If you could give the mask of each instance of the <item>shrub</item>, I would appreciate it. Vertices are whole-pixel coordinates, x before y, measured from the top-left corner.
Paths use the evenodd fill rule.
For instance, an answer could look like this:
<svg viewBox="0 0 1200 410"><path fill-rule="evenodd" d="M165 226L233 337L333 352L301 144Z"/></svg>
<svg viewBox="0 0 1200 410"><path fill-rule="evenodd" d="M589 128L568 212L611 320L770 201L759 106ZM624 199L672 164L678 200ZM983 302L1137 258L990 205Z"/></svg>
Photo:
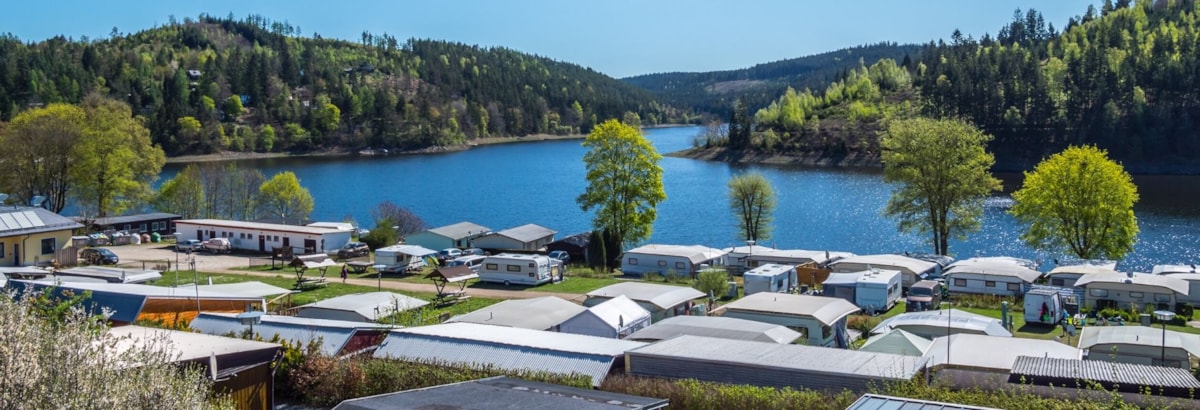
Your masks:
<svg viewBox="0 0 1200 410"><path fill-rule="evenodd" d="M847 322L847 327L850 329L860 331L864 336L869 335L871 330L881 322L880 318L864 315L853 315L848 317Z"/></svg>
<svg viewBox="0 0 1200 410"><path fill-rule="evenodd" d="M643 275L643 280L646 282L660 282L665 281L665 278L661 275L655 272L648 272Z"/></svg>
<svg viewBox="0 0 1200 410"><path fill-rule="evenodd" d="M605 391L668 399L672 408L708 410L775 409L811 409L816 410L831 409L844 409L858 397L847 391L834 394L827 394L810 390L778 389L770 387L725 384L692 380L674 380L642 377L619 374L608 376L600 389Z"/></svg>
<svg viewBox="0 0 1200 410"><path fill-rule="evenodd" d="M708 269L699 273L697 280L693 287L706 295L711 295L717 298L723 298L728 287L729 275L724 269Z"/></svg>

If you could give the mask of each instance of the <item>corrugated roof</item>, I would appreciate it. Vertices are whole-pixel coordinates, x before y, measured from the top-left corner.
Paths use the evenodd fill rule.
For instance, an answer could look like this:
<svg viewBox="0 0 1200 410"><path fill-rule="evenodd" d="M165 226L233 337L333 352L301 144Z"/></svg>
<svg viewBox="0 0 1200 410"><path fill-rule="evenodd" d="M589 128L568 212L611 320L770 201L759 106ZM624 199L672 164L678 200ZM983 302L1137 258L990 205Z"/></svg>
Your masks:
<svg viewBox="0 0 1200 410"><path fill-rule="evenodd" d="M998 319L956 309L943 309L934 311L904 313L884 320L872 330L871 334L882 334L897 328L901 328L919 335L924 333L914 330L919 328L942 329L949 327L955 329L960 333L972 333L1012 337L1011 333L1003 327ZM942 330L939 334L944 335L946 330Z"/></svg>
<svg viewBox="0 0 1200 410"><path fill-rule="evenodd" d="M427 231L435 234L455 240L466 238L475 235L481 235L492 230L487 227L464 221L454 224L430 229Z"/></svg>
<svg viewBox="0 0 1200 410"><path fill-rule="evenodd" d="M700 245L679 245L649 244L625 252L625 255L633 254L656 255L670 256L687 258L694 264L699 264L708 261L713 260L725 255L724 251Z"/></svg>
<svg viewBox="0 0 1200 410"><path fill-rule="evenodd" d="M374 325L364 322L352 322L335 320L303 318L273 315L263 315L260 322L253 326L254 332L264 340L270 340L277 334L281 339L306 344L312 341L321 340L321 352L331 356L336 356L359 329L388 329L386 325ZM221 336L229 334L241 335L250 328L242 324L236 314L203 312L189 323L189 327L203 333Z"/></svg>
<svg viewBox="0 0 1200 410"><path fill-rule="evenodd" d="M1010 373L1010 381L1015 377L1028 379L1037 385L1040 378L1092 381L1130 386L1171 387L1195 391L1200 389L1200 382L1186 369L1104 361L1021 356L1016 358ZM1151 388L1155 393L1159 389Z"/></svg>
<svg viewBox="0 0 1200 410"><path fill-rule="evenodd" d="M894 329L889 332L883 334L870 337L858 350L863 351L897 354L911 356L924 356L934 342L930 340L901 329Z"/></svg>
<svg viewBox="0 0 1200 410"><path fill-rule="evenodd" d="M492 409L557 410L561 409L598 410L612 409L645 410L666 408L668 400L634 396L591 389L582 389L499 376L490 378L398 392L343 401L334 410L432 409Z"/></svg>
<svg viewBox="0 0 1200 410"><path fill-rule="evenodd" d="M645 343L590 336L508 327L499 327L469 323L449 323L444 324L409 328L392 332L394 333L417 334L442 338L501 344L506 345L567 352L600 355L619 356L628 350L645 345Z"/></svg>
<svg viewBox="0 0 1200 410"><path fill-rule="evenodd" d="M507 300L449 319L446 323L470 323L521 328L537 330L548 330L587 310L582 306L554 296L536 298Z"/></svg>
<svg viewBox="0 0 1200 410"><path fill-rule="evenodd" d="M649 318L651 314L635 302L623 295L621 295L586 309L598 318L615 330L619 330L626 324L645 318Z"/></svg>
<svg viewBox="0 0 1200 410"><path fill-rule="evenodd" d="M994 408L942 402L938 402L899 397L870 394L865 394L849 406L846 410L1000 410Z"/></svg>
<svg viewBox="0 0 1200 410"><path fill-rule="evenodd" d="M300 306L300 311L310 308L345 311L352 311L370 320L377 320L398 311L404 311L421 307L429 304L429 302L401 294L390 292L371 292L367 293L345 295Z"/></svg>
<svg viewBox="0 0 1200 410"><path fill-rule="evenodd" d="M862 309L842 298L763 292L759 292L722 306L727 311L743 311L811 317L826 325L831 325L843 318Z"/></svg>
<svg viewBox="0 0 1200 410"><path fill-rule="evenodd" d="M1079 360L1082 354L1080 349L1052 340L991 336L971 334L955 334L948 337L937 337L925 354L930 366L947 365L947 343L950 349L949 366L1009 371L1018 356L1046 357Z"/></svg>
<svg viewBox="0 0 1200 410"><path fill-rule="evenodd" d="M59 215L42 208L32 207L14 207L0 206L0 237L66 230L71 230L82 227L82 225L68 218Z"/></svg>
<svg viewBox="0 0 1200 410"><path fill-rule="evenodd" d="M316 235L344 232L337 229L294 225L253 222L222 220L214 219L191 219L187 220L177 220L176 223L177 230L182 231L186 229L179 226L184 225L222 227L237 229L257 230L279 232L287 232Z"/></svg>
<svg viewBox="0 0 1200 410"><path fill-rule="evenodd" d="M650 303L662 309L667 309L688 301L707 296L700 291L690 287L677 286L638 282L621 282L586 293L590 297L597 297L612 298L623 295L634 301Z"/></svg>
<svg viewBox="0 0 1200 410"><path fill-rule="evenodd" d="M133 284L86 282L64 282L60 284L47 280L31 282L44 286L55 286L59 288L68 288L78 292L85 291L104 292L162 299L194 299L199 295L199 299L233 300L260 301L262 297L250 297L238 294L225 293L211 290L202 290L198 293L194 287L168 287Z"/></svg>
<svg viewBox="0 0 1200 410"><path fill-rule="evenodd" d="M630 356L639 355L667 358L673 358L733 365L745 365L796 370L819 374L857 376L906 381L915 375L922 366L923 360L918 357L801 345L787 345L686 335L677 337L631 350L626 354Z"/></svg>
<svg viewBox="0 0 1200 410"><path fill-rule="evenodd" d="M937 263L900 255L890 254L878 254L874 255L859 255L848 257L829 264L835 267L840 264L848 264L852 263L873 265L873 267L895 267L915 274L919 274L934 270L937 265Z"/></svg>
<svg viewBox="0 0 1200 410"><path fill-rule="evenodd" d="M1167 330L1152 327L1140 326L1088 326L1083 329L1078 345L1079 349L1088 349L1099 344L1122 344L1172 348L1185 350L1194 357L1200 357L1200 335L1191 334Z"/></svg>
<svg viewBox="0 0 1200 410"><path fill-rule="evenodd" d="M1189 285L1185 280L1167 275L1134 274L1131 276L1123 273L1115 272L1109 273L1101 273L1087 274L1083 276L1076 281L1075 286L1086 288L1088 284L1096 283L1115 284L1134 284L1158 287L1183 295L1189 295Z"/></svg>
<svg viewBox="0 0 1200 410"><path fill-rule="evenodd" d="M1012 277L1031 283L1041 277L1042 273L1029 267L1032 262L1022 259L1006 257L981 257L957 261L949 265L945 272L945 276L950 277L958 273L969 273L999 276Z"/></svg>
<svg viewBox="0 0 1200 410"><path fill-rule="evenodd" d="M165 339L171 352L178 354L177 361L187 361L201 359L207 359L212 355L222 355L256 351L273 351L281 348L278 344L189 332L173 330L135 326L130 325L114 327L108 330L108 336L117 338L116 349L127 349L143 346L148 342Z"/></svg>
<svg viewBox="0 0 1200 410"><path fill-rule="evenodd" d="M109 320L119 322L131 323L137 320L141 310L148 296L134 294L113 292L91 289L82 289L74 285L98 285L94 283L63 283L36 281L8 280L5 284L6 288L14 291L18 294L45 291L50 288L55 290L54 296L59 300L64 299L62 292L69 291L76 295L82 294L84 290L91 291L90 296L82 301L79 305L90 315L96 315L105 314ZM98 283L100 285L126 287L139 285L122 285L104 283Z"/></svg>
<svg viewBox="0 0 1200 410"><path fill-rule="evenodd" d="M742 319L713 316L673 316L657 322L626 337L627 340L640 340L653 341L664 340L683 335L688 335L783 344L789 344L802 337L800 333L783 326Z"/></svg>
<svg viewBox="0 0 1200 410"><path fill-rule="evenodd" d="M380 251L387 252L394 252L414 256L421 257L438 253L436 251L417 245L393 245L381 248L378 248L375 252L377 256Z"/></svg>
<svg viewBox="0 0 1200 410"><path fill-rule="evenodd" d="M113 225L137 223L139 222L166 219L180 218L180 215L168 213L156 212L154 213L148 213L109 217L96 218L93 222L94 225ZM73 219L79 222L81 217L73 217Z"/></svg>
<svg viewBox="0 0 1200 410"><path fill-rule="evenodd" d="M496 232L494 234L504 236L522 242L531 242L551 236L557 233L557 231L534 224L524 225Z"/></svg>

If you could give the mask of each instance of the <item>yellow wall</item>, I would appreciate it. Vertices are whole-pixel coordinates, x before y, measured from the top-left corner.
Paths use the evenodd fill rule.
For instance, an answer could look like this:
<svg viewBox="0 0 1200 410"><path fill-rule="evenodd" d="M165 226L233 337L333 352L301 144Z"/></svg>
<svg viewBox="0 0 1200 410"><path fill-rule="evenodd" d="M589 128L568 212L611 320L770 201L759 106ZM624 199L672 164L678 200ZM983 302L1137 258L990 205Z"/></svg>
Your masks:
<svg viewBox="0 0 1200 410"><path fill-rule="evenodd" d="M3 255L0 255L0 266L16 266L16 251L18 247L20 252L20 266L30 266L40 264L47 264L55 258L54 253L42 254L42 240L48 238L55 238L55 249L64 249L70 246L71 230L66 230L38 233L27 235L17 235L0 237L0 241L3 245Z"/></svg>

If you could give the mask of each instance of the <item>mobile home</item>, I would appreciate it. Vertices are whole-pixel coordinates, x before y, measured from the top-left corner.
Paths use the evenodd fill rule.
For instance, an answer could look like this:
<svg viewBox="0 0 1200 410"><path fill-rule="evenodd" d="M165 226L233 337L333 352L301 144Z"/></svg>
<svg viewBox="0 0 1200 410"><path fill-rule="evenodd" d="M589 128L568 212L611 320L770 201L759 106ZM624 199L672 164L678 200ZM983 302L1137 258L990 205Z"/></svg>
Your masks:
<svg viewBox="0 0 1200 410"><path fill-rule="evenodd" d="M724 251L699 245L688 246L676 245L656 245L652 244L636 248L625 252L622 258L621 270L624 275L639 277L648 273L653 273L664 275L671 273L693 277L707 265L711 265L717 262L724 256Z"/></svg>
<svg viewBox="0 0 1200 410"><path fill-rule="evenodd" d="M952 263L947 267L945 275L949 291L957 293L963 293L1008 296L1018 296L1024 294L1041 276L1041 272L1034 269L1035 264L1031 261L1022 259L1005 257L982 257L963 260Z"/></svg>
<svg viewBox="0 0 1200 410"><path fill-rule="evenodd" d="M760 292L788 293L797 286L797 273L794 266L774 264L767 264L752 269L744 273L744 294L749 295Z"/></svg>
<svg viewBox="0 0 1200 410"><path fill-rule="evenodd" d="M482 267L479 271L479 280L483 282L501 283L507 286L513 284L534 286L550 282L558 275L561 268L559 264L553 262L549 257L542 255L500 254L499 255L489 256L483 262Z"/></svg>
<svg viewBox="0 0 1200 410"><path fill-rule="evenodd" d="M832 274L822 285L822 291L825 296L840 298L848 301L868 312L889 311L901 297L901 272L897 270L889 270L873 269L868 271Z"/></svg>
<svg viewBox="0 0 1200 410"><path fill-rule="evenodd" d="M751 320L784 326L801 333L808 345L845 348L849 346L850 340L846 325L848 316L862 310L843 299L805 295L758 293L727 304L718 309L723 317Z"/></svg>
<svg viewBox="0 0 1200 410"><path fill-rule="evenodd" d="M1090 263L1058 266L1054 268L1046 274L1047 284L1054 286L1070 287L1077 286L1076 283L1081 277L1093 274L1107 274L1120 273L1115 270L1116 262L1101 261Z"/></svg>
<svg viewBox="0 0 1200 410"><path fill-rule="evenodd" d="M175 225L177 230L176 239L181 242L192 239L203 241L214 238L227 238L234 249L262 252L267 252L276 247L290 247L304 253L326 253L335 252L351 241L351 231L328 228L212 219L193 219L189 220L176 220Z"/></svg>
<svg viewBox="0 0 1200 410"><path fill-rule="evenodd" d="M902 275L902 286L905 290L913 284L934 274L939 273L940 267L938 263L923 260L902 255L886 254L862 255L845 258L831 263L830 267L833 273L844 273L861 272L875 268L900 271Z"/></svg>
<svg viewBox="0 0 1200 410"><path fill-rule="evenodd" d="M1140 308L1152 304L1154 310L1174 310L1178 301L1189 296L1189 285L1187 281L1166 275L1156 275L1112 272L1091 274L1081 277L1075 282L1075 286L1085 289L1084 304L1089 308L1103 309L1111 307L1121 309L1129 309L1135 306Z"/></svg>
<svg viewBox="0 0 1200 410"><path fill-rule="evenodd" d="M784 250L772 249L767 251L759 252L747 255L750 267L756 267L764 264L771 263L789 265L801 265L813 263L820 267L824 267L833 262L842 259L855 256L853 253L845 252L818 251L812 250Z"/></svg>
<svg viewBox="0 0 1200 410"><path fill-rule="evenodd" d="M1200 274L1196 273L1167 273L1162 276L1178 279L1181 279L1187 282L1189 287L1189 291L1187 296L1178 295L1178 301L1182 303L1187 303L1196 306L1200 306Z"/></svg>
<svg viewBox="0 0 1200 410"><path fill-rule="evenodd" d="M375 263L378 265L385 265L379 270L389 272L405 272L426 266L425 257L435 255L436 251L416 245L393 245L375 250Z"/></svg>

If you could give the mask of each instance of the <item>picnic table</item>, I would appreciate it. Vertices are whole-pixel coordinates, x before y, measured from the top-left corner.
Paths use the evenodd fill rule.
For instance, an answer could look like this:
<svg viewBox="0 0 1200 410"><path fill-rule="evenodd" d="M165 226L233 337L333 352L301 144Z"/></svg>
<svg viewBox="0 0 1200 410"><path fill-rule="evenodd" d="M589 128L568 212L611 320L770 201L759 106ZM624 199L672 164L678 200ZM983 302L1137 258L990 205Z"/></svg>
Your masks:
<svg viewBox="0 0 1200 410"><path fill-rule="evenodd" d="M323 254L316 254L314 255L308 255L296 256L290 264L295 269L296 281L293 287L298 290L305 290L314 288L327 286L326 275L328 268L339 264ZM318 269L321 276L314 278L305 278L304 273L308 269Z"/></svg>
<svg viewBox="0 0 1200 410"><path fill-rule="evenodd" d="M362 261L352 261L346 263L351 273L359 274L366 273L374 265L370 262Z"/></svg>

